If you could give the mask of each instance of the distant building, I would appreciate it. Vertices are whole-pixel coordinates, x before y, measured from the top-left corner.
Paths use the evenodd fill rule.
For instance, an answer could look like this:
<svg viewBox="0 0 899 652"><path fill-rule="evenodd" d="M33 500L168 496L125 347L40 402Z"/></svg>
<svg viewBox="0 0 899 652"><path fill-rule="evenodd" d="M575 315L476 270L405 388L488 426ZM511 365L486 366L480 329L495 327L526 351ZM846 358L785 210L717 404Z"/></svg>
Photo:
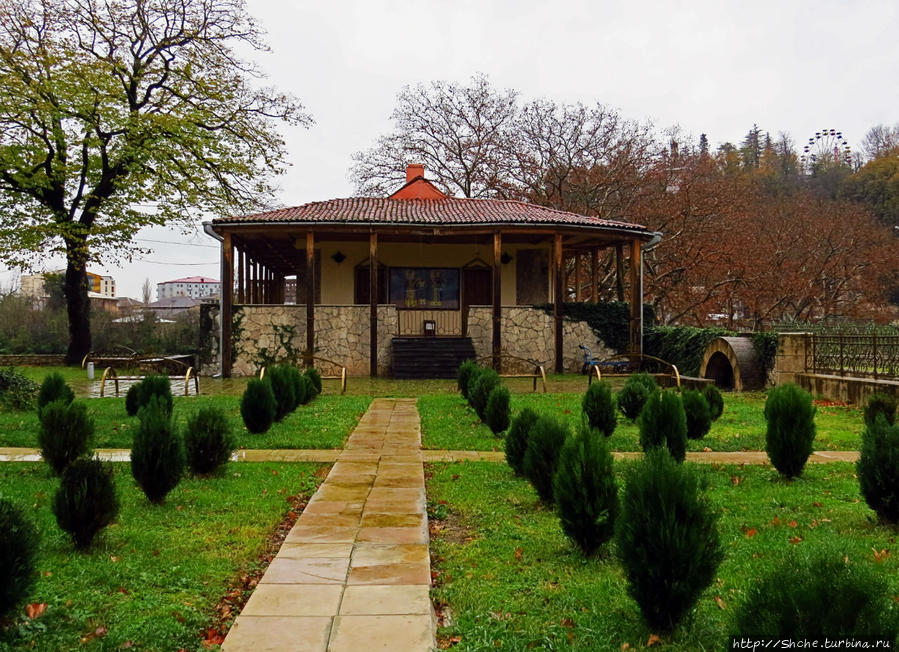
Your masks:
<svg viewBox="0 0 899 652"><path fill-rule="evenodd" d="M51 272L32 275L22 275L21 280L21 294L32 298L42 306L50 294L45 287L45 278L46 274L65 276L65 270L55 270ZM88 293L91 298L114 298L116 294L116 282L112 276L106 276L87 271L86 273L88 281Z"/></svg>
<svg viewBox="0 0 899 652"><path fill-rule="evenodd" d="M209 298L220 296L221 285L219 281L208 277L194 276L163 282L157 284L157 300L181 297L188 297L196 299Z"/></svg>
<svg viewBox="0 0 899 652"><path fill-rule="evenodd" d="M201 299L184 296L166 298L150 303L146 308L156 314L157 318L164 318L173 319L179 315L184 314L190 309L203 303Z"/></svg>

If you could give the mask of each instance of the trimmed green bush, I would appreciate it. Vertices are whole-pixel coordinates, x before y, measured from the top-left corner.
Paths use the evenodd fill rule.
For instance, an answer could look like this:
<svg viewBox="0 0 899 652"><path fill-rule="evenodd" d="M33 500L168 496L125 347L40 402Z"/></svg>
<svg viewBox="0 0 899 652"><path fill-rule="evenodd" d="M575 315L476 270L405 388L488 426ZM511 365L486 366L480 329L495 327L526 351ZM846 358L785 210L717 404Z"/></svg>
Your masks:
<svg viewBox="0 0 899 652"><path fill-rule="evenodd" d="M317 369L310 367L305 371L304 376L308 378L314 390L310 400L321 394L322 390L322 378L320 373Z"/></svg>
<svg viewBox="0 0 899 652"><path fill-rule="evenodd" d="M236 439L223 409L216 407L205 407L188 417L184 437L187 466L194 475L209 475L226 464L236 446Z"/></svg>
<svg viewBox="0 0 899 652"><path fill-rule="evenodd" d="M305 405L312 401L317 395L315 388L311 379L305 375L301 375L299 378L298 391L300 394L300 405Z"/></svg>
<svg viewBox="0 0 899 652"><path fill-rule="evenodd" d="M158 396L152 396L148 404L140 409L138 416L140 424L135 434L131 454L131 470L136 481L151 503L160 504L164 501L166 495L180 482L185 466L185 454L182 439L173 428L171 416L166 410L164 399Z"/></svg>
<svg viewBox="0 0 899 652"><path fill-rule="evenodd" d="M712 421L711 416L710 406L703 394L696 390L686 390L682 392L681 397L686 418L687 433L687 437L694 440L703 438L710 430Z"/></svg>
<svg viewBox="0 0 899 652"><path fill-rule="evenodd" d="M618 508L618 492L613 471L613 459L606 438L601 431L582 423L577 435L568 438L559 454L558 466L554 478L554 497L562 529L587 557L593 554L614 535L614 523Z"/></svg>
<svg viewBox="0 0 899 652"><path fill-rule="evenodd" d="M863 638L885 638L893 642L899 632L890 602L890 593L884 575L867 563L846 557L845 553L828 544L822 549L799 546L767 575L749 587L735 617L735 635L742 637L771 637L775 639L836 638L854 637Z"/></svg>
<svg viewBox="0 0 899 652"><path fill-rule="evenodd" d="M767 421L766 442L766 450L773 465L783 475L790 478L800 475L808 458L812 452L812 445L816 434L814 420L815 411L810 394L794 384L786 384L771 389L765 404L764 414Z"/></svg>
<svg viewBox="0 0 899 652"><path fill-rule="evenodd" d="M34 408L38 385L18 371L11 367L0 368L0 408L14 410L28 410Z"/></svg>
<svg viewBox="0 0 899 652"><path fill-rule="evenodd" d="M722 394L714 384L708 384L703 388L702 393L709 405L711 421L715 421L720 417L723 412L724 404Z"/></svg>
<svg viewBox="0 0 899 652"><path fill-rule="evenodd" d="M470 381L473 375L479 367L474 361L469 359L462 362L457 371L457 386L462 396L468 399L468 390Z"/></svg>
<svg viewBox="0 0 899 652"><path fill-rule="evenodd" d="M864 423L869 426L874 424L878 415L883 415L888 425L894 425L897 409L897 401L895 397L882 393L875 393L869 397L864 408Z"/></svg>
<svg viewBox="0 0 899 652"><path fill-rule="evenodd" d="M276 365L268 368L264 380L271 388L275 400L276 408L275 417L276 421L280 421L294 409L296 399L294 389L290 367L283 365Z"/></svg>
<svg viewBox="0 0 899 652"><path fill-rule="evenodd" d="M685 412L680 395L673 391L656 391L648 399L641 413L639 421L639 441L645 453L654 448L666 446L672 457L678 462L683 462L685 458L687 438L687 424Z"/></svg>
<svg viewBox="0 0 899 652"><path fill-rule="evenodd" d="M582 409L590 427L601 431L606 437L610 437L614 432L617 422L617 406L609 384L603 381L589 386L582 400Z"/></svg>
<svg viewBox="0 0 899 652"><path fill-rule="evenodd" d="M54 497L52 509L60 528L70 534L77 548L82 549L89 547L96 534L115 519L119 510L119 504L114 485L112 468L95 459L80 458L69 465L63 473L60 486Z"/></svg>
<svg viewBox="0 0 899 652"><path fill-rule="evenodd" d="M485 411L485 421L488 426L495 435L499 435L510 427L511 411L510 404L511 398L509 389L501 384L493 388L489 395Z"/></svg>
<svg viewBox="0 0 899 652"><path fill-rule="evenodd" d="M74 392L67 384L61 374L54 372L45 377L40 387L37 400L38 412L46 405L52 402L63 400L67 403L71 403L74 399Z"/></svg>
<svg viewBox="0 0 899 652"><path fill-rule="evenodd" d="M632 421L637 419L646 401L652 393L658 389L658 385L653 377L645 372L630 375L617 396L617 403L619 408L626 417Z"/></svg>
<svg viewBox="0 0 899 652"><path fill-rule="evenodd" d="M616 549L626 577L628 593L637 603L648 626L653 632L671 632L692 608L705 588L709 586L723 557L716 525L717 513L702 493L698 473L691 467L678 464L666 451L657 448L647 452L642 461L627 468L620 512L616 521Z"/></svg>
<svg viewBox="0 0 899 652"><path fill-rule="evenodd" d="M884 520L895 524L899 522L899 424L890 425L882 414L879 414L873 424L866 426L861 435L861 449L856 468L862 494L869 506Z"/></svg>
<svg viewBox="0 0 899 652"><path fill-rule="evenodd" d="M520 476L524 475L524 459L531 428L538 419L538 414L530 408L525 408L512 420L511 425L505 439L505 453L506 461L515 473Z"/></svg>
<svg viewBox="0 0 899 652"><path fill-rule="evenodd" d="M498 373L494 370L485 368L471 381L470 390L470 403L472 407L481 420L484 421L487 403L491 391L500 384L500 379Z"/></svg>
<svg viewBox="0 0 899 652"><path fill-rule="evenodd" d="M125 401L126 413L130 416L136 416L139 409L141 407L140 402L140 383L137 383L130 386L126 392Z"/></svg>
<svg viewBox="0 0 899 652"><path fill-rule="evenodd" d="M87 413L86 403L80 402L68 402L66 398L46 404L39 413L40 427L38 434L38 442L42 456L56 475L60 475L66 467L77 458L90 452L90 445L95 429L94 421Z"/></svg>
<svg viewBox="0 0 899 652"><path fill-rule="evenodd" d="M0 564L0 619L4 618L23 602L30 592L36 579L36 558L40 541L38 532L34 525L25 515L23 510L6 498L0 497L0 560L4 560Z"/></svg>
<svg viewBox="0 0 899 652"><path fill-rule="evenodd" d="M276 402L270 384L258 379L251 379L248 383L241 400L240 409L241 416L248 431L255 434L267 432L275 419L276 409Z"/></svg>
<svg viewBox="0 0 899 652"><path fill-rule="evenodd" d="M293 411L301 405L308 401L308 391L303 382L303 375L301 371L292 365L283 365L288 370L287 373L291 384L293 401L290 410Z"/></svg>
<svg viewBox="0 0 899 652"><path fill-rule="evenodd" d="M524 457L524 474L535 489L544 505L553 506L553 486L555 473L557 468L559 455L569 433L567 425L549 416L540 416L530 430Z"/></svg>
<svg viewBox="0 0 899 652"><path fill-rule="evenodd" d="M139 383L138 398L138 413L141 407L148 405L153 396L159 398L163 407L169 415L172 413L173 405L173 399L170 380L168 376L159 374L145 376Z"/></svg>

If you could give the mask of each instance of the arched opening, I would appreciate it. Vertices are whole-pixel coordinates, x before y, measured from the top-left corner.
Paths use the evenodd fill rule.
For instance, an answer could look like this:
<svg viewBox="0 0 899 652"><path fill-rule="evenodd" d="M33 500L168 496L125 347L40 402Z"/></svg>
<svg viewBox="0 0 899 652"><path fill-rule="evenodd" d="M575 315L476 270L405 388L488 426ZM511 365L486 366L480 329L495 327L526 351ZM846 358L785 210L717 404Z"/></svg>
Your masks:
<svg viewBox="0 0 899 652"><path fill-rule="evenodd" d="M704 377L714 380L717 387L727 390L734 390L734 371L728 358L723 352L716 352L709 358Z"/></svg>

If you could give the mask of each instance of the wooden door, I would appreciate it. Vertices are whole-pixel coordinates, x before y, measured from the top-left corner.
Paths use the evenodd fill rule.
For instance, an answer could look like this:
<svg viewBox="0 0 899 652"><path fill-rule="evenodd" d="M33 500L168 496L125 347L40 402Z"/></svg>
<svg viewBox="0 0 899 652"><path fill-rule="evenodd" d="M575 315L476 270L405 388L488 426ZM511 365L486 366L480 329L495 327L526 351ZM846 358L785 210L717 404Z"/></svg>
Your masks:
<svg viewBox="0 0 899 652"><path fill-rule="evenodd" d="M485 267L475 267L462 269L461 305L462 313L462 334L467 337L468 313L470 305L492 305L492 273L490 269Z"/></svg>

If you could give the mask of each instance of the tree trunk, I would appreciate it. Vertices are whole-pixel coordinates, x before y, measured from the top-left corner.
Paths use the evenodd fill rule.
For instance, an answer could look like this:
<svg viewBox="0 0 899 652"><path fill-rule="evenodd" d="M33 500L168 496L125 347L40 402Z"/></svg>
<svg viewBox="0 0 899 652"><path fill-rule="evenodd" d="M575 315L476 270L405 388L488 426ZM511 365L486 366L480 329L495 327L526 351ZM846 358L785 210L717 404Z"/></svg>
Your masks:
<svg viewBox="0 0 899 652"><path fill-rule="evenodd" d="M66 363L70 365L81 364L83 359L91 350L90 313L90 304L88 296L88 286L86 270L86 262L82 257L72 251L71 244L68 248L64 286L69 326L69 344L66 356Z"/></svg>

